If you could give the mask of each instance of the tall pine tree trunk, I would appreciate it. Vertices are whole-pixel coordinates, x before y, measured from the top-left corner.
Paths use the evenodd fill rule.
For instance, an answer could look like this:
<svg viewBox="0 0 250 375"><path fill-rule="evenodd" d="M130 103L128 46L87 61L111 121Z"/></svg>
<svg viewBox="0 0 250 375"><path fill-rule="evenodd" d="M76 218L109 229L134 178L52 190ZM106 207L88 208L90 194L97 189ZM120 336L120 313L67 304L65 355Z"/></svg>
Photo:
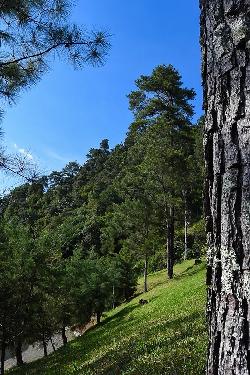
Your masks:
<svg viewBox="0 0 250 375"><path fill-rule="evenodd" d="M115 309L115 286L113 283L112 290L112 308Z"/></svg>
<svg viewBox="0 0 250 375"><path fill-rule="evenodd" d="M50 340L53 351L54 353L56 350L56 348L53 341L52 337L50 337Z"/></svg>
<svg viewBox="0 0 250 375"><path fill-rule="evenodd" d="M144 292L147 292L148 290L148 285L147 281L148 275L148 255L146 250L145 254L144 263Z"/></svg>
<svg viewBox="0 0 250 375"><path fill-rule="evenodd" d="M61 332L62 339L63 343L63 345L66 345L68 341L66 334L66 328L67 327L63 326Z"/></svg>
<svg viewBox="0 0 250 375"><path fill-rule="evenodd" d="M16 358L16 362L17 366L22 366L24 364L22 356L22 342L19 340L18 339L15 350Z"/></svg>
<svg viewBox="0 0 250 375"><path fill-rule="evenodd" d="M97 311L96 314L97 324L100 324L101 320L101 315L102 315L100 311Z"/></svg>
<svg viewBox="0 0 250 375"><path fill-rule="evenodd" d="M47 343L46 338L45 340L45 335L43 334L42 344L43 344L44 355L45 357L48 356Z"/></svg>
<svg viewBox="0 0 250 375"><path fill-rule="evenodd" d="M205 196L205 209L208 243L208 268L207 272L208 298L207 310L209 327L209 342L207 368L207 374L214 375L250 375L250 340L249 333L250 311L250 40L250 0L200 0L201 14L201 38L203 53L203 71L204 101L206 117L204 140L206 167Z"/></svg>
<svg viewBox="0 0 250 375"><path fill-rule="evenodd" d="M174 210L173 206L170 206L169 211L169 215L167 225L167 274L170 280L171 279L173 278L174 254Z"/></svg>
<svg viewBox="0 0 250 375"><path fill-rule="evenodd" d="M185 193L184 202L184 207L185 205L184 212L184 260L188 259L187 258L188 251L187 238L188 223L187 220L188 217L187 206L186 194Z"/></svg>
<svg viewBox="0 0 250 375"><path fill-rule="evenodd" d="M1 344L1 361L0 374L3 375L5 372L5 361L6 349L6 345L5 340L3 337Z"/></svg>

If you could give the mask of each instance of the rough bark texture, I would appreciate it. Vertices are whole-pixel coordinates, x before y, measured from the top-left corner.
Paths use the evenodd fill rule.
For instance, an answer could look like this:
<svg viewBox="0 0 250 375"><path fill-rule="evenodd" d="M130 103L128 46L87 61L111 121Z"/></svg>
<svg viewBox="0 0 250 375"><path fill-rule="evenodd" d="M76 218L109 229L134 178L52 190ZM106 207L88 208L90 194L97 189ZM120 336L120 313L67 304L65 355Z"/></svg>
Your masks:
<svg viewBox="0 0 250 375"><path fill-rule="evenodd" d="M207 374L230 375L250 375L249 329L250 315L250 43L249 39L250 29L250 0L200 0L201 14L201 39L203 54L203 69L204 103L206 114L204 141L206 165L205 200L205 208L208 242L208 268L207 273L208 295L208 303L207 308L209 328L209 343L207 367Z"/></svg>

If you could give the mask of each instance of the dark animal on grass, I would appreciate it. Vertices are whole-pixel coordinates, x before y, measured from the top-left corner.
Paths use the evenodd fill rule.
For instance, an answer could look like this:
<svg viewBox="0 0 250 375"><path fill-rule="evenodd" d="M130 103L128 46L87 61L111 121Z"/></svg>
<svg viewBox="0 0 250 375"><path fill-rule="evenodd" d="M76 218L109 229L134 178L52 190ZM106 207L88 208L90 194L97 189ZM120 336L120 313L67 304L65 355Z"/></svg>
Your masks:
<svg viewBox="0 0 250 375"><path fill-rule="evenodd" d="M148 301L144 299L140 299L139 302L140 305L144 305L148 303Z"/></svg>

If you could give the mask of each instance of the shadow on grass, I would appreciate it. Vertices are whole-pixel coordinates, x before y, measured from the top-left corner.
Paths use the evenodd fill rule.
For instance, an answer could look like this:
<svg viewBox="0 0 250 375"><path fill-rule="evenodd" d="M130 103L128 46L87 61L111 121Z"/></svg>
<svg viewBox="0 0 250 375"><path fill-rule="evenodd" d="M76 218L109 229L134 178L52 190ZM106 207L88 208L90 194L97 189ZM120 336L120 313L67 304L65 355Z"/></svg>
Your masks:
<svg viewBox="0 0 250 375"><path fill-rule="evenodd" d="M140 305L139 301L135 304L126 306L109 317L105 318L100 325L94 327L77 340L70 343L45 359L37 361L13 372L13 374L20 375L32 374L41 375L67 374L100 375L112 375L127 373L137 375L201 375L204 363L197 365L197 358L205 358L205 351L203 357L198 350L198 343L200 339L204 340L204 326L200 323L203 318L200 311L169 321L158 321L150 326L147 323L136 325L137 329L131 328L134 312L145 307ZM190 266L180 274L175 276L177 280L196 274L205 268L205 264ZM153 360L155 352L161 354L161 361ZM154 295L149 302L150 303L160 297ZM121 341L115 345L113 338ZM144 362L137 358L146 358ZM182 344L184 350L179 350ZM193 369L194 365L199 367ZM91 358L91 362L87 362Z"/></svg>
<svg viewBox="0 0 250 375"><path fill-rule="evenodd" d="M180 274L174 275L174 279L180 279L188 276L192 276L198 273L206 268L206 264L207 263L203 262L200 264L195 264L187 268L182 272Z"/></svg>
<svg viewBox="0 0 250 375"><path fill-rule="evenodd" d="M51 354L46 358L39 359L34 362L27 364L20 368L14 368L12 373L17 375L36 374L43 374L42 368L40 371L39 363L41 363L43 370L47 370L49 374L59 374L58 369L73 363L81 358L84 360L91 356L91 352L100 346L99 335L104 339L106 335L109 340L109 333L111 332L115 333L125 329L126 324L130 325L132 321L132 317L126 322L126 318L130 313L137 309L142 309L145 307L140 305L138 300L138 305L126 306L112 316L106 318L98 325L94 326L90 329L81 337L71 342L66 346L59 349L54 353Z"/></svg>
<svg viewBox="0 0 250 375"><path fill-rule="evenodd" d="M201 333L200 325L194 324L201 319L201 313L194 313L187 316L169 322L165 322L159 326L145 327L145 329L140 331L138 337L131 336L119 346L111 349L94 361L89 364L83 364L76 370L75 374L115 375L125 373L133 368L134 372L129 373L139 375L161 375L165 374L172 375L176 374L180 375L195 374L200 374L203 372L192 372L195 371L200 371L195 360L196 354L194 348L197 344ZM156 350L164 355L164 361L153 361L153 355ZM163 332L169 333L160 340L157 340L157 336ZM138 358L145 358L151 358L147 362L143 361L138 361ZM185 350L178 350L182 342ZM200 365L201 370L204 366L204 363ZM191 366L195 363L196 369ZM186 351L188 346L191 351Z"/></svg>
<svg viewBox="0 0 250 375"><path fill-rule="evenodd" d="M117 324L117 320L119 320L119 321L130 313L134 310L140 307L139 302L137 307L137 305L128 306L124 307L124 308L113 315L109 317L106 317L101 323L98 327L102 327L106 325L107 324L112 321L115 324Z"/></svg>
<svg viewBox="0 0 250 375"><path fill-rule="evenodd" d="M117 326L122 320L122 319L135 310L144 308L148 305L147 304L143 305L140 304L138 298L138 302L139 303L128 306L125 307L121 310L115 313L111 316L104 319L99 326L96 326L92 327L93 329L97 327L102 327L111 322L112 321ZM160 297L158 296L153 296L148 299L148 303L150 304ZM88 333L90 330L89 328ZM118 319L119 323L117 321Z"/></svg>

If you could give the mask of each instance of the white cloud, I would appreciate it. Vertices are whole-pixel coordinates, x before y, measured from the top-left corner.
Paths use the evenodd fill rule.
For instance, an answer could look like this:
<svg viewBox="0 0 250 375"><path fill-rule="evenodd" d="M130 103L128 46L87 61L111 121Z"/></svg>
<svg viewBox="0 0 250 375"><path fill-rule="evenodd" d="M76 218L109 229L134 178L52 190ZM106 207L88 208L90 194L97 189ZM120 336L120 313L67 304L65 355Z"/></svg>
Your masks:
<svg viewBox="0 0 250 375"><path fill-rule="evenodd" d="M17 151L23 155L28 159L30 160L34 160L34 156L31 154L32 153L28 151L23 148L19 147L16 143L14 143L14 147Z"/></svg>

